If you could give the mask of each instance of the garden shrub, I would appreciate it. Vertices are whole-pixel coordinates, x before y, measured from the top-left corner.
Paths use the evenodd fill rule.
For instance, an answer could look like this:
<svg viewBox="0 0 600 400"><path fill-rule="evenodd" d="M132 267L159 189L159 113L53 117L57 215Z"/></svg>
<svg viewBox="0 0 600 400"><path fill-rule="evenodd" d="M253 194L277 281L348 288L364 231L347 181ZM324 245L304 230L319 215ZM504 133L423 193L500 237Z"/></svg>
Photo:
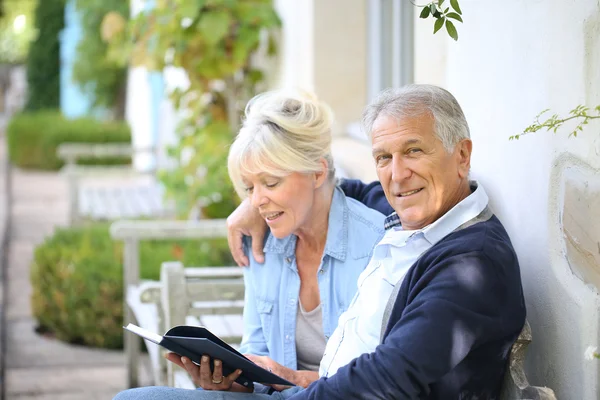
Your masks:
<svg viewBox="0 0 600 400"><path fill-rule="evenodd" d="M123 318L122 243L111 239L108 232L108 225L95 223L86 226L59 229L36 249L31 269L32 297L32 311L39 324L39 330L50 333L60 340L90 346L108 348L121 348L123 344ZM179 260L187 266L205 266L234 265L228 249L226 239L161 241L140 242L140 274L142 279L159 279L160 267L162 261Z"/></svg>
<svg viewBox="0 0 600 400"><path fill-rule="evenodd" d="M107 122L89 118L67 119L58 111L47 110L43 111L18 114L11 119L7 127L7 134L9 158L14 165L24 168L47 170L58 170L63 164L56 154L56 149L59 144L67 142L96 143L131 143L131 134L129 126L125 123L113 121ZM130 163L130 158L118 158L81 160L81 164L100 164L105 165Z"/></svg>

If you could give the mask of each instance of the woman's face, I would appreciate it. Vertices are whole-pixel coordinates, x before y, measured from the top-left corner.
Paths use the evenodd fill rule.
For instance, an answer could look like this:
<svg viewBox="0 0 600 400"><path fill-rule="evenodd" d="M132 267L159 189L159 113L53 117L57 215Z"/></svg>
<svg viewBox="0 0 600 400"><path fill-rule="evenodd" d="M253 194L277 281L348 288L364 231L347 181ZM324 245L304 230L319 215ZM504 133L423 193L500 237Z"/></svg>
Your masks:
<svg viewBox="0 0 600 400"><path fill-rule="evenodd" d="M301 173L295 172L283 177L274 176L264 173L242 176L251 205L257 209L270 228L272 234L277 238L283 238L297 231L307 224L310 219L310 215L315 199L315 191L323 182L316 173Z"/></svg>

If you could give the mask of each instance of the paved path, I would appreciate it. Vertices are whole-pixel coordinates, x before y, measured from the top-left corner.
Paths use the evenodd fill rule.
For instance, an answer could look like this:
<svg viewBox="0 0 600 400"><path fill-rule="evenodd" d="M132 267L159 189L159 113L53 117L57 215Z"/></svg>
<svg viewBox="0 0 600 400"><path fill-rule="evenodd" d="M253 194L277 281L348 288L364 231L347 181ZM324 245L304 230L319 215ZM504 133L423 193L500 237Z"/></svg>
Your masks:
<svg viewBox="0 0 600 400"><path fill-rule="evenodd" d="M0 304L4 312L5 332L5 353L0 355L4 362L4 380L1 384L6 399L70 400L75 399L110 399L119 391L125 388L125 378L124 357L122 352L93 349L68 344L36 334L34 330L36 323L31 314L30 297L32 292L29 280L29 268L35 247L58 226L65 226L67 219L67 192L66 183L58 173L20 171L13 168L10 172L11 189L10 208L11 225L8 242L6 274L0 277L6 294L4 304ZM6 157L4 140L0 135L0 177ZM0 194L0 238L2 233L2 195ZM5 193L4 187L0 187L0 193ZM141 381L148 383L147 375Z"/></svg>

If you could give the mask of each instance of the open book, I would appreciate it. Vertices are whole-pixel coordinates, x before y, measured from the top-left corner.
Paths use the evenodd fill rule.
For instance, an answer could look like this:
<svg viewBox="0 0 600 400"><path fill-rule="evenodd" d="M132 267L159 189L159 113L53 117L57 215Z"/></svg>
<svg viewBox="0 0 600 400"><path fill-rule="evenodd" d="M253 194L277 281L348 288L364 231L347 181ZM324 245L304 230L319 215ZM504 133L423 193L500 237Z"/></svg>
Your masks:
<svg viewBox="0 0 600 400"><path fill-rule="evenodd" d="M187 326L177 326L172 328L163 336L157 334L130 323L125 329L161 346L170 351L189 358L195 363L200 364L201 355L208 355L211 359L211 371L213 367L213 360L218 359L222 361L223 375L227 376L237 369L241 369L242 373L236 382L246 387L252 387L254 382L265 384L276 384L294 386L294 384L257 365L233 348L203 327Z"/></svg>

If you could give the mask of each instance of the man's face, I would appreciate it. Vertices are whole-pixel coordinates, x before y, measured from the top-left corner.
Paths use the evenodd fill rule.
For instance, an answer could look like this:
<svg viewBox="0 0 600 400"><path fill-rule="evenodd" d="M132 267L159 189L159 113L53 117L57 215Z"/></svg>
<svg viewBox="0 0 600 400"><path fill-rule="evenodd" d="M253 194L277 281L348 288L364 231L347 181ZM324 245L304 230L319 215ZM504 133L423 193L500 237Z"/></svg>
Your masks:
<svg viewBox="0 0 600 400"><path fill-rule="evenodd" d="M388 201L397 213L405 230L413 230L420 229L434 222L470 193L467 179L470 166L471 141L466 139L457 144L453 152L448 153L441 142L434 133L434 121L431 115L424 114L416 117L406 117L399 120L383 115L379 116L373 125L372 136L372 147L378 176Z"/></svg>

